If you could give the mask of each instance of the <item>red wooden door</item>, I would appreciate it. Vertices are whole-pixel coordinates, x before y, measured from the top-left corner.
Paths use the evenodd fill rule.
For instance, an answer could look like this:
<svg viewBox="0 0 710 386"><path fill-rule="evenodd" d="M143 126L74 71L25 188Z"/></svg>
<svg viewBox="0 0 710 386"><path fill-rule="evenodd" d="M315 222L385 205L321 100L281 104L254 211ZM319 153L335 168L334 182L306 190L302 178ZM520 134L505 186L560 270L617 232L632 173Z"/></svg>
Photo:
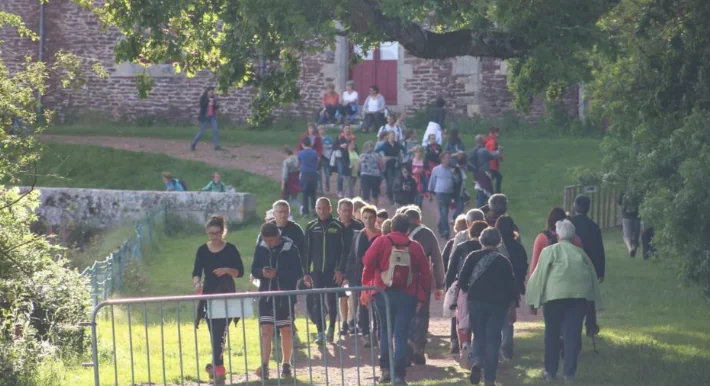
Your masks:
<svg viewBox="0 0 710 386"><path fill-rule="evenodd" d="M373 85L377 85L388 106L397 104L397 80L399 48L399 44L395 42L391 43L382 43L373 51L367 53L359 52L363 59L361 62L351 68L350 77L355 83L355 90L358 91L360 104L364 103L365 99L369 94L369 88ZM359 48L354 46L353 51Z"/></svg>

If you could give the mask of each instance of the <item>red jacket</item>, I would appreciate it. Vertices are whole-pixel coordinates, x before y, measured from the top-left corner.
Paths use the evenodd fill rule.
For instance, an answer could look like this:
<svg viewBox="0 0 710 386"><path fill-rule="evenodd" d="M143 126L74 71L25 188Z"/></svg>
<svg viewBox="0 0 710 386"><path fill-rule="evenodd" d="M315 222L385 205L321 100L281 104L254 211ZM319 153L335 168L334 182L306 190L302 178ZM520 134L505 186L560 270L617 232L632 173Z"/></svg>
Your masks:
<svg viewBox="0 0 710 386"><path fill-rule="evenodd" d="M374 286L383 289L387 288L382 281L381 272L386 271L389 267L389 260L392 247L392 243L401 248L409 242L410 244L409 251L412 262L412 268L413 278L412 283L405 291L408 295L416 296L420 302L428 302L429 295L431 291L431 270L430 263L424 252L422 246L416 241L410 239L405 233L394 232L384 236L378 237L368 249L363 259L364 269L362 275L362 280L363 286Z"/></svg>
<svg viewBox="0 0 710 386"><path fill-rule="evenodd" d="M311 143L311 148L317 152L318 158L319 159L321 158L322 154L322 146L321 137L318 135L316 135L314 140L312 144ZM297 151L301 151L303 149L302 140L307 137L309 136L308 130L304 132L299 136Z"/></svg>
<svg viewBox="0 0 710 386"><path fill-rule="evenodd" d="M490 135L487 137L485 146L489 151L494 152L498 149L498 144L496 139L494 135ZM489 163L490 170L494 170L499 171L500 169L500 161L504 160L501 155L499 158L490 160Z"/></svg>

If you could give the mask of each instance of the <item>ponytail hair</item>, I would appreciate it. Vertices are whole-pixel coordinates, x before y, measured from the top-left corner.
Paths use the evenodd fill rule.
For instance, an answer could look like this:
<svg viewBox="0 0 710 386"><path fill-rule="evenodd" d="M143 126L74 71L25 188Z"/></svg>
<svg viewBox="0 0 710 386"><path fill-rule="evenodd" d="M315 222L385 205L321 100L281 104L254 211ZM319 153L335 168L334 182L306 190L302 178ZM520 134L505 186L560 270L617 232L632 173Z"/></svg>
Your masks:
<svg viewBox="0 0 710 386"><path fill-rule="evenodd" d="M205 226L207 228L213 227L217 227L221 229L223 233L223 235L227 233L227 228L225 218L222 216L216 215L214 215L210 217Z"/></svg>

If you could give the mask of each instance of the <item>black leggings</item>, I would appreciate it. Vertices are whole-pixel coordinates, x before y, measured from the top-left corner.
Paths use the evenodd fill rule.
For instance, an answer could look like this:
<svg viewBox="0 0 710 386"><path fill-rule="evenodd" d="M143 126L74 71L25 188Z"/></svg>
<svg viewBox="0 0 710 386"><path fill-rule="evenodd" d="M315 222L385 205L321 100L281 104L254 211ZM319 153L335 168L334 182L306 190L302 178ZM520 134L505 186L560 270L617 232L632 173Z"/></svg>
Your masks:
<svg viewBox="0 0 710 386"><path fill-rule="evenodd" d="M306 300L308 313L311 320L316 326L318 332L323 332L326 326L326 322L324 316L327 312L329 319L329 327L334 330L338 314L338 308L337 295L333 293L326 294L308 295ZM327 273L322 273L312 272L313 288L338 288L333 279L333 274ZM326 309L323 309L324 305L325 302Z"/></svg>
<svg viewBox="0 0 710 386"><path fill-rule="evenodd" d="M208 319L207 322L211 337L212 359L213 366L224 366L223 354L228 325L234 320L236 326L240 318L231 319L223 319Z"/></svg>

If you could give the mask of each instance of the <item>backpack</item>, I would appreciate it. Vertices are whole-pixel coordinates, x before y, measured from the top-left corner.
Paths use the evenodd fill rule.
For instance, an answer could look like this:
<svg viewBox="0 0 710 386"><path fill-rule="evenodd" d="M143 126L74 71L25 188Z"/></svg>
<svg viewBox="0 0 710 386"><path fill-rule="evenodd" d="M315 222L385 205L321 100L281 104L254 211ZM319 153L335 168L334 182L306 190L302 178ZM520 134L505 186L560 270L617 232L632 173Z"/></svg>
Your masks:
<svg viewBox="0 0 710 386"><path fill-rule="evenodd" d="M182 180L176 179L175 178L175 182L180 185L183 189L184 191L188 191L188 189L186 185Z"/></svg>
<svg viewBox="0 0 710 386"><path fill-rule="evenodd" d="M392 246L389 258L389 265L387 270L381 273L381 277L384 285L389 288L404 290L410 286L413 280L412 265L411 257L409 251L411 241L408 241L404 249L398 249L397 247L390 237L387 237Z"/></svg>
<svg viewBox="0 0 710 386"><path fill-rule="evenodd" d="M409 238L412 239L414 239L415 236L422 228L423 230L423 226L421 225L419 225L413 229L409 234Z"/></svg>
<svg viewBox="0 0 710 386"><path fill-rule="evenodd" d="M542 232L548 239L548 246L556 244L559 241L557 235L553 234L550 230L546 230Z"/></svg>

